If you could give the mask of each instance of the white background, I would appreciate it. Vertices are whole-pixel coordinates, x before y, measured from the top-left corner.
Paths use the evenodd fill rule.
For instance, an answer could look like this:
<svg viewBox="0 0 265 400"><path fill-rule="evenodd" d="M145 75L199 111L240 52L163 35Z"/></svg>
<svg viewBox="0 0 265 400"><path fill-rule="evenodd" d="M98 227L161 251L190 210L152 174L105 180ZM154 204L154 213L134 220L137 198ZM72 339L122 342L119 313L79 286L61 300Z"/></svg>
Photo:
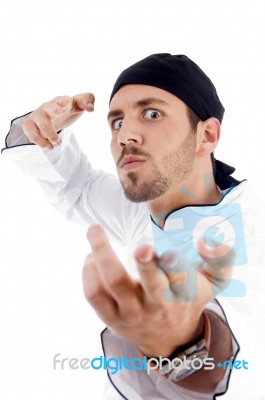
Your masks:
<svg viewBox="0 0 265 400"><path fill-rule="evenodd" d="M109 96L114 82L120 72L129 65L152 53L165 52L188 55L210 76L226 109L221 142L216 153L216 157L237 167L236 177L249 179L257 191L264 196L265 190L263 185L265 130L265 82L264 76L265 64L265 32L263 0L192 0L133 0L62 1L48 0L10 0L0 4L0 52L1 58L0 81L0 131L2 146L12 118L25 113L57 95L91 91L96 94L95 113L83 117L74 128L82 148L86 150L95 167L114 171L109 149L109 134L106 118ZM37 185L18 171L12 164L0 158L1 197L0 205L0 399L26 399L99 399L105 377L104 371L52 371L52 356L59 352L65 357L94 357L102 355L98 333L104 325L95 317L93 311L83 298L81 279L82 264L88 249L84 228L63 221L46 201Z"/></svg>

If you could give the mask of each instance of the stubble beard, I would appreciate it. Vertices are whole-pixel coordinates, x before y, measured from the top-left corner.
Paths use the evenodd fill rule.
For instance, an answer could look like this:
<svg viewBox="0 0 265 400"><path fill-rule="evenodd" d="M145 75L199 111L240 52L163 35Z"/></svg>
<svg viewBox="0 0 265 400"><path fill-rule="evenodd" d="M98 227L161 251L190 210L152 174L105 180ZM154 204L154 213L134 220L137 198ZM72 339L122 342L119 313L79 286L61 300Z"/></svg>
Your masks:
<svg viewBox="0 0 265 400"><path fill-rule="evenodd" d="M125 196L130 200L137 203L150 201L166 193L171 187L180 183L191 173L196 154L196 133L191 131L179 147L163 158L161 172L155 166L150 174L150 179L146 180L141 179L137 172L129 172L126 176L126 183L121 181Z"/></svg>

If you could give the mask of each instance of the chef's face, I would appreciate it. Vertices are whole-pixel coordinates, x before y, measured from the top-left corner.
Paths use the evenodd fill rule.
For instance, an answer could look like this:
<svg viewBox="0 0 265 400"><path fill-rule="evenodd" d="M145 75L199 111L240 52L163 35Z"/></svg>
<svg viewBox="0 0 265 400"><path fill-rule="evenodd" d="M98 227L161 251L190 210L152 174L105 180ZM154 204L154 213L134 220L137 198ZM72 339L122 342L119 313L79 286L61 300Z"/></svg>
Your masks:
<svg viewBox="0 0 265 400"><path fill-rule="evenodd" d="M170 189L186 180L191 173L196 155L196 133L192 131L187 115L187 107L179 98L164 90L151 86L135 84L123 86L113 97L110 104L108 119L112 134L111 149L121 183L126 197L135 202L143 202L152 200L164 194Z"/></svg>

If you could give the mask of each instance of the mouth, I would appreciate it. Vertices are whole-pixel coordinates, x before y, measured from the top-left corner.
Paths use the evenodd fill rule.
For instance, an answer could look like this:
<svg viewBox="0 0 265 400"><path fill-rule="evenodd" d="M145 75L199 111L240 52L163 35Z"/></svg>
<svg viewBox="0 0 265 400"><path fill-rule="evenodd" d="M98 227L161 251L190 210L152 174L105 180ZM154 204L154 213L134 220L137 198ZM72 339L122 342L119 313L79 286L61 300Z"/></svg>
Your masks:
<svg viewBox="0 0 265 400"><path fill-rule="evenodd" d="M120 168L124 170L130 170L138 167L142 165L145 161L145 160L138 157L133 156L129 156L124 158L121 163Z"/></svg>

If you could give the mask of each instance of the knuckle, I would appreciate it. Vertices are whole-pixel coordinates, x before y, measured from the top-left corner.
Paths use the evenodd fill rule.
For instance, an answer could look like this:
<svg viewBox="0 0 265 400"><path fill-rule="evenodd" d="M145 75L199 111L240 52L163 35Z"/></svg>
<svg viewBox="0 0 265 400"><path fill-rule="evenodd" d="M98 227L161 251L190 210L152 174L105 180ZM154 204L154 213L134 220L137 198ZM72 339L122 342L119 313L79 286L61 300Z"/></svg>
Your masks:
<svg viewBox="0 0 265 400"><path fill-rule="evenodd" d="M131 313L127 313L127 317L128 317L125 322L126 326L132 329L134 329L137 325L137 327L141 327L145 326L146 320L145 316L143 314L139 313L135 313L129 312Z"/></svg>
<svg viewBox="0 0 265 400"><path fill-rule="evenodd" d="M92 304L96 304L101 301L101 293L99 289L100 288L94 287L85 291L85 297L88 302Z"/></svg>
<svg viewBox="0 0 265 400"><path fill-rule="evenodd" d="M93 249L96 253L102 252L105 247L104 237L100 234L99 233L97 237L92 239L91 244L91 245ZM103 257L100 258L102 258L102 262L104 261Z"/></svg>
<svg viewBox="0 0 265 400"><path fill-rule="evenodd" d="M89 100L94 101L95 101L95 97L93 93L89 92L88 95Z"/></svg>
<svg viewBox="0 0 265 400"><path fill-rule="evenodd" d="M120 272L112 275L111 276L108 281L109 286L113 289L118 288L122 286L127 282L127 278L125 274Z"/></svg>
<svg viewBox="0 0 265 400"><path fill-rule="evenodd" d="M159 260L159 265L161 269L167 273L171 273L170 274L179 272L180 271L184 268L183 264L185 264L180 256L180 255L175 252L171 251L166 251L168 252L163 253Z"/></svg>
<svg viewBox="0 0 265 400"><path fill-rule="evenodd" d="M62 107L64 106L70 101L71 97L66 95L62 95L64 96L56 96L54 100L53 99L52 104L55 103L55 104L60 106Z"/></svg>
<svg viewBox="0 0 265 400"><path fill-rule="evenodd" d="M56 102L63 100L71 99L70 98L70 97L66 95L58 95L60 96L56 96L54 100Z"/></svg>
<svg viewBox="0 0 265 400"><path fill-rule="evenodd" d="M51 127L50 120L49 120L46 118L41 118L39 121L38 125L40 130L43 131L47 132L49 131Z"/></svg>
<svg viewBox="0 0 265 400"><path fill-rule="evenodd" d="M161 288L154 284L154 285L151 286L150 289L152 293L153 301L157 303L162 304L163 302L164 295L165 291L169 289L170 286L168 285L162 292Z"/></svg>
<svg viewBox="0 0 265 400"><path fill-rule="evenodd" d="M171 315L168 310L163 303L162 303L158 310L157 311L157 307L152 314L152 320L155 324L160 322L163 321L163 323L168 324L171 320Z"/></svg>
<svg viewBox="0 0 265 400"><path fill-rule="evenodd" d="M32 132L28 133L27 137L28 136L33 142L38 140L39 136L39 135L37 131L31 131Z"/></svg>

